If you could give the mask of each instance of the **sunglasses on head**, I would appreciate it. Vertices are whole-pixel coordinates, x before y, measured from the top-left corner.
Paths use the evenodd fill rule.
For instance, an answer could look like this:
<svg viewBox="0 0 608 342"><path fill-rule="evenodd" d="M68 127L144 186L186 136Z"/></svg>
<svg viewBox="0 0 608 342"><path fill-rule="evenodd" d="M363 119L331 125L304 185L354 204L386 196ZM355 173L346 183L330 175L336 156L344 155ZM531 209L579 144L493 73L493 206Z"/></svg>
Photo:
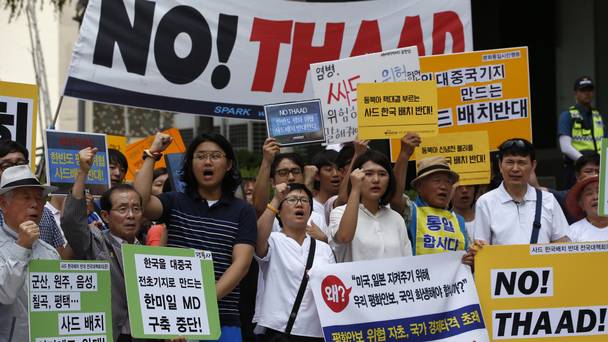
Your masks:
<svg viewBox="0 0 608 342"><path fill-rule="evenodd" d="M513 148L514 147L523 149L527 149L530 147L521 139L512 139L505 142L500 146L499 150L502 151Z"/></svg>

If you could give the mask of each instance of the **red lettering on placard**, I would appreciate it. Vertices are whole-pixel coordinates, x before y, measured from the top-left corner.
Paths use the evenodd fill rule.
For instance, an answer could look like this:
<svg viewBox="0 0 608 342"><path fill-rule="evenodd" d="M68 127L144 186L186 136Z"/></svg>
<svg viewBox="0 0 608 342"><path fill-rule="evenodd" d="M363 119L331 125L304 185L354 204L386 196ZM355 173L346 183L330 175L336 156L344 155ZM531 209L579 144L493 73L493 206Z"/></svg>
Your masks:
<svg viewBox="0 0 608 342"><path fill-rule="evenodd" d="M308 71L311 63L314 63L339 59L345 23L330 23L326 24L324 42L322 46L312 46L312 41L315 25L314 23L300 23L296 22L295 24L291 55L287 78L283 90L287 93L301 93L304 88Z"/></svg>
<svg viewBox="0 0 608 342"><path fill-rule="evenodd" d="M424 38L423 40L422 28L419 16L409 16L404 19L404 24L401 33L398 48L406 47L411 46L417 46L419 56L425 56Z"/></svg>
<svg viewBox="0 0 608 342"><path fill-rule="evenodd" d="M439 12L434 14L433 19L433 30L432 34L433 40L433 46L432 51L433 55L445 53L445 44L448 32L452 39L452 53L464 52L464 27L457 13L450 11L446 11L444 12Z"/></svg>
<svg viewBox="0 0 608 342"><path fill-rule="evenodd" d="M276 21L257 18L254 18L250 41L259 41L260 43L256 69L251 89L253 91L272 92L277 69L278 57L281 44L289 44L291 41L291 33L293 21Z"/></svg>
<svg viewBox="0 0 608 342"><path fill-rule="evenodd" d="M352 50L350 56L355 56L362 55L370 53L381 52L382 48L381 37L378 22L377 20L369 21L362 21Z"/></svg>

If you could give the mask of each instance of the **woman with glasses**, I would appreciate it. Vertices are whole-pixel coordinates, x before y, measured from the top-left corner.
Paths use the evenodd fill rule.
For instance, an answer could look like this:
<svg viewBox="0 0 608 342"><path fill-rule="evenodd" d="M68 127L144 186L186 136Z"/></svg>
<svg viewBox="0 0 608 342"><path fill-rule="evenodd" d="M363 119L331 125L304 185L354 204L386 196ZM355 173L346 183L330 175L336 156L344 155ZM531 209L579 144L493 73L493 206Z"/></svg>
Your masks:
<svg viewBox="0 0 608 342"><path fill-rule="evenodd" d="M241 341L240 321L238 305L240 294L238 284L248 271L251 262L256 241L256 220L254 208L244 201L235 197L234 193L241 180L234 152L229 142L221 135L214 133L202 133L193 140L185 153L181 179L185 182L185 192L166 192L157 196L151 195L154 163L162 157L162 152L168 147L172 140L171 136L159 132L149 149L143 154L144 162L135 180L135 186L142 196L144 205L144 214L147 219L164 223L167 228L167 246L207 250L213 253L217 298L222 329L220 341Z"/></svg>
<svg viewBox="0 0 608 342"><path fill-rule="evenodd" d="M410 241L408 237L405 222L400 214L390 208L388 204L394 193L396 188L394 175L388 158L382 153L372 150L368 150L354 161L350 178L350 193L346 205L337 207L331 211L329 229L333 236L333 240L336 245L337 255L343 255L343 261L354 261L406 256L410 256L412 253Z"/></svg>
<svg viewBox="0 0 608 342"><path fill-rule="evenodd" d="M258 238L256 246L256 259L260 266L260 274L266 286L259 289L258 296L261 300L256 313L258 325L267 328L262 341L270 340L277 334L285 333L298 291L301 285L313 238L307 235L308 220L312 210L313 195L304 185L295 183L277 184L274 196L264 212L258 220ZM292 324L289 341L323 341L321 326L310 286L306 286L296 317ZM335 262L331 248L323 241L315 241L313 267L320 264L329 264ZM275 217L280 219L281 232L273 232L271 228Z"/></svg>

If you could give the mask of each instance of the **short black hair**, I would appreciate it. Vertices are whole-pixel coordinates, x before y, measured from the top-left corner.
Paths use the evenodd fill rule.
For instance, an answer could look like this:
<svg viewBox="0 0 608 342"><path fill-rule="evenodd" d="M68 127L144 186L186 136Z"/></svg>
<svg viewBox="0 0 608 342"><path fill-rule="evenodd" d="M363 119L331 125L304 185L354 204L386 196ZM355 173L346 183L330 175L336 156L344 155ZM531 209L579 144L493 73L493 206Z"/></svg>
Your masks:
<svg viewBox="0 0 608 342"><path fill-rule="evenodd" d="M109 212L112 208L111 196L114 192L125 191L133 191L139 195L140 201L140 205L143 205L143 200L141 196L133 186L129 184L124 183L120 184L114 186L107 190L103 193L100 199L100 206L101 210L107 211Z"/></svg>
<svg viewBox="0 0 608 342"><path fill-rule="evenodd" d="M516 156L527 157L529 156L531 161L535 161L535 149L531 142L525 139L521 138L513 138L505 141L499 145L498 150L498 155L499 161L502 161L505 156Z"/></svg>
<svg viewBox="0 0 608 342"><path fill-rule="evenodd" d="M352 170L363 167L361 166L369 161L377 164L385 168L389 176L389 182L387 188L385 192L380 199L380 205L384 206L388 204L392 198L396 190L396 182L394 174L391 165L390 161L385 154L372 149L368 149L367 151L356 159L353 164ZM349 177L348 189L350 194L351 188L351 183Z"/></svg>
<svg viewBox="0 0 608 342"><path fill-rule="evenodd" d="M182 180L185 184L186 188L192 191L197 191L198 185L192 169L194 153L199 145L207 141L213 142L219 146L226 156L227 160L231 162L231 168L226 173L222 181L221 188L223 193L230 196L234 196L235 191L241 183L241 176L239 171L235 154L231 145L222 135L214 132L203 132L196 137L189 145L185 154L182 170Z"/></svg>
<svg viewBox="0 0 608 342"><path fill-rule="evenodd" d="M301 157L296 153L278 153L280 154L276 154L271 165L270 174L270 178L274 178L278 164L284 159L288 159L295 163L300 168L303 173L304 169L304 165L305 165Z"/></svg>
<svg viewBox="0 0 608 342"><path fill-rule="evenodd" d="M1 140L0 143L0 158L1 158L11 153L20 152L18 153L24 154L23 155L26 160L29 159L29 153L27 149L23 145L18 142L10 140Z"/></svg>
<svg viewBox="0 0 608 342"><path fill-rule="evenodd" d="M322 150L314 155L312 160L312 164L317 168L318 172L320 172L322 167L327 166L332 166L337 168L336 161L335 163L338 153L338 152L334 150ZM314 182L314 189L319 191L320 187L320 182L316 180Z"/></svg>
<svg viewBox="0 0 608 342"><path fill-rule="evenodd" d="M168 172L167 168L163 167L158 168L154 169L153 173L153 177L152 179L154 180L159 177L163 175L168 174Z"/></svg>
<svg viewBox="0 0 608 342"><path fill-rule="evenodd" d="M579 152L582 154L576 161L574 165L574 169L576 174L580 174L581 171L584 166L588 164L600 165L600 156L596 151L592 150L583 150Z"/></svg>
<svg viewBox="0 0 608 342"><path fill-rule="evenodd" d="M309 215L312 214L313 210L313 195L311 191L303 184L299 183L288 183L289 190L286 196L291 192L300 190L305 192L307 196L309 201L310 211ZM279 225L282 229L283 225L280 219L279 215L276 215ZM279 204L278 211L280 211L282 207L284 201Z"/></svg>
<svg viewBox="0 0 608 342"><path fill-rule="evenodd" d="M126 172L128 169L128 162L124 154L118 150L112 148L108 148L108 159L110 164L114 164L117 165Z"/></svg>

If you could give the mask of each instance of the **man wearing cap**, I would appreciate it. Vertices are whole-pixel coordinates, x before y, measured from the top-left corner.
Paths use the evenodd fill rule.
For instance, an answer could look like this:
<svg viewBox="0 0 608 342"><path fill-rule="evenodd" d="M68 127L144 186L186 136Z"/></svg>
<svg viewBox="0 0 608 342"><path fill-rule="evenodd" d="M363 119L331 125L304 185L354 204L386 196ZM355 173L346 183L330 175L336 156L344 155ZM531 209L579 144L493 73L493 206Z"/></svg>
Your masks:
<svg viewBox="0 0 608 342"><path fill-rule="evenodd" d="M459 178L458 174L451 170L448 163L444 157L430 157L418 161L417 168L417 176L411 183L412 187L417 191L418 195L415 201L411 202L403 193L405 184L407 164L416 146L420 145L420 138L417 133L408 133L401 140L401 151L396 163L394 170L397 181L397 194L391 203L393 209L403 213L408 229L408 233L412 243L413 255L440 253L447 251L467 250L468 246L467 234L463 217L447 209L451 198L452 188Z"/></svg>
<svg viewBox="0 0 608 342"><path fill-rule="evenodd" d="M41 184L32 173L28 165L19 165L6 168L0 181L0 206L4 215L4 220L0 229L0 342L11 341L29 341L27 286L27 268L30 260L39 259L59 259L59 254L53 247L40 239L40 232L39 225L42 215L46 194L55 188Z"/></svg>
<svg viewBox="0 0 608 342"><path fill-rule="evenodd" d="M591 176L578 181L568 194L566 201L566 207L571 216L579 221L572 224L568 233L569 238L574 242L603 241L608 241L608 217L598 215L598 192L599 176Z"/></svg>
<svg viewBox="0 0 608 342"><path fill-rule="evenodd" d="M602 137L608 137L608 131L605 124L605 119L596 108L592 107L594 87L592 79L587 76L583 76L576 80L574 86L575 99L576 103L567 110L562 112L559 117L558 129L558 133L560 148L565 157L564 167L565 167L567 186L571 185L574 181L573 174L573 163L581 157L581 151L586 150L600 151Z"/></svg>
<svg viewBox="0 0 608 342"><path fill-rule="evenodd" d="M566 242L570 241L567 236L568 226L566 219L555 197L549 192L537 190L529 184L531 173L536 168L535 151L533 146L528 140L516 138L505 141L501 144L498 151L499 167L503 180L499 187L482 195L476 203L476 218L474 228L474 238L484 243L501 245L537 243Z"/></svg>

